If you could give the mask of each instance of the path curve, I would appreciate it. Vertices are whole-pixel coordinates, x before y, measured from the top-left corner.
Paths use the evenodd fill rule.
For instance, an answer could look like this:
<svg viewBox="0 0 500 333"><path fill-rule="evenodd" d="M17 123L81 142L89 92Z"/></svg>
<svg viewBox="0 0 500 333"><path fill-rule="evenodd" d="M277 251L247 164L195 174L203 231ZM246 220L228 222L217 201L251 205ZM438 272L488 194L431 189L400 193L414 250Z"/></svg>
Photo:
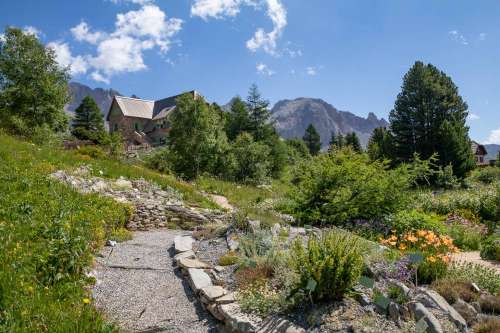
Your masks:
<svg viewBox="0 0 500 333"><path fill-rule="evenodd" d="M133 239L127 242L119 243L115 246L102 248L101 256L95 258L97 262L95 276L97 281L94 287L93 292L96 307L104 312L110 321L116 322L125 332L157 333L164 332L197 333L217 332L216 324L213 319L204 311L187 284L173 267L172 250L174 236L187 232L162 229L133 233Z"/></svg>

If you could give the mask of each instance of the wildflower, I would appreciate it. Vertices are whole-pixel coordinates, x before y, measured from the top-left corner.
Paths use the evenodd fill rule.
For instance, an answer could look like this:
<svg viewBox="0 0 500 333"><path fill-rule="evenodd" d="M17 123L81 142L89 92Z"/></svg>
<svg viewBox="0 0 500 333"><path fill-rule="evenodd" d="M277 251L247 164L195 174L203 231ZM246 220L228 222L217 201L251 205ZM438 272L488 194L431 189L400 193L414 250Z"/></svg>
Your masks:
<svg viewBox="0 0 500 333"><path fill-rule="evenodd" d="M83 303L86 304L90 304L90 299L88 298L83 298Z"/></svg>
<svg viewBox="0 0 500 333"><path fill-rule="evenodd" d="M428 259L427 260L432 263L436 262L436 258L434 256L430 256L426 258Z"/></svg>
<svg viewBox="0 0 500 333"><path fill-rule="evenodd" d="M424 230L419 230L417 233L417 234L419 237L423 237L428 233Z"/></svg>
<svg viewBox="0 0 500 333"><path fill-rule="evenodd" d="M402 242L399 246L400 251L401 250L404 250L408 247L404 244Z"/></svg>
<svg viewBox="0 0 500 333"><path fill-rule="evenodd" d="M407 239L409 241L413 243L416 243L418 241L417 237L416 237L411 234L410 234Z"/></svg>

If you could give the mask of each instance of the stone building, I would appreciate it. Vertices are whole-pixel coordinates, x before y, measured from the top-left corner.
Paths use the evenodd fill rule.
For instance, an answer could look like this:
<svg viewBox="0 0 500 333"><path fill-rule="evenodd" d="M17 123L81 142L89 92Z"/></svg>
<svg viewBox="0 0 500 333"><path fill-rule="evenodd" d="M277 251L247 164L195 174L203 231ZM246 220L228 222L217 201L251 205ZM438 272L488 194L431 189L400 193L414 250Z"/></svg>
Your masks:
<svg viewBox="0 0 500 333"><path fill-rule="evenodd" d="M169 120L169 116L176 107L176 98L182 95L182 94L155 101L119 96L114 97L109 110L106 120L108 121L110 133L119 131L126 142L127 146L134 145L155 146L165 144L167 135L170 128ZM194 91L186 92L196 98L200 96L198 92Z"/></svg>

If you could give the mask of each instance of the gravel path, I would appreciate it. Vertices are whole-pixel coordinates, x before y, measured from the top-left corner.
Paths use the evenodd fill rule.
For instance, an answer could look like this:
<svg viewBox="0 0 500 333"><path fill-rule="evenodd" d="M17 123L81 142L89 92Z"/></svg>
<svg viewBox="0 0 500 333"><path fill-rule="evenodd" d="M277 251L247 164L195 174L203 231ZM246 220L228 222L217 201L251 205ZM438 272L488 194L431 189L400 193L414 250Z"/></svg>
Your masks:
<svg viewBox="0 0 500 333"><path fill-rule="evenodd" d="M101 251L102 257L97 258L96 276L97 282L93 291L96 306L103 311L111 321L115 321L125 332L139 332L148 333L171 332L189 333L208 332L217 332L216 324L212 318L208 316L194 296L190 288L180 276L178 270L174 270L171 249L174 237L183 232L163 229L159 230L140 232L135 232L132 240L118 244L114 247L106 247Z"/></svg>
<svg viewBox="0 0 500 333"><path fill-rule="evenodd" d="M480 257L480 252L478 251L472 251L470 252L462 252L454 254L453 255L452 260L458 262L468 262L481 265L486 267L493 268L499 273L500 273L500 262L495 261L491 260L485 260Z"/></svg>

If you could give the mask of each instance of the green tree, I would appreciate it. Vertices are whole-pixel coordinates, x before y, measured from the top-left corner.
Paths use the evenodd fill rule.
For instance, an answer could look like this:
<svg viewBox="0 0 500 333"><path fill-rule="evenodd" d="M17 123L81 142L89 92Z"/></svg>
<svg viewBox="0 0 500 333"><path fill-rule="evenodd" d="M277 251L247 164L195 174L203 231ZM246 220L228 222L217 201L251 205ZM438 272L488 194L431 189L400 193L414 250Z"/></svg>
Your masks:
<svg viewBox="0 0 500 333"><path fill-rule="evenodd" d="M239 96L234 98L233 99L231 105L230 112L227 113L226 124L226 132L228 139L232 141L240 134L244 132L250 132L252 128L250 120L250 116L248 111L247 106Z"/></svg>
<svg viewBox="0 0 500 333"><path fill-rule="evenodd" d="M455 175L462 177L475 166L468 136L468 128L465 124L468 107L458 92L458 88L446 74L430 64L425 65L418 60L404 76L402 90L397 97L394 108L389 114L390 128L393 135L395 157L400 161L405 162L410 161L416 152L424 159L427 159L435 153L438 153L438 165L444 167L451 163Z"/></svg>
<svg viewBox="0 0 500 333"><path fill-rule="evenodd" d="M310 156L309 150L308 148L303 140L299 138L293 138L285 141L286 144L288 148L288 161L291 165L303 159L311 157Z"/></svg>
<svg viewBox="0 0 500 333"><path fill-rule="evenodd" d="M321 140L320 136L315 127L311 124L309 124L309 125L306 129L305 133L303 137L303 140L308 148L311 155L313 155L313 156L318 154L321 148Z"/></svg>
<svg viewBox="0 0 500 333"><path fill-rule="evenodd" d="M268 137L263 143L267 145L270 149L269 156L270 168L271 176L274 178L279 178L283 171L287 162L288 154L288 150L287 146L283 140L279 135L275 134Z"/></svg>
<svg viewBox="0 0 500 333"><path fill-rule="evenodd" d="M368 142L367 151L369 155L372 160L384 160L393 158L393 147L392 136L390 132L384 127L375 128Z"/></svg>
<svg viewBox="0 0 500 333"><path fill-rule="evenodd" d="M55 131L62 131L67 128L68 120L64 112L64 105L69 101L68 86L69 75L67 69L61 69L56 62L54 51L46 47L32 34L28 34L17 28L7 28L4 35L3 41L0 41L0 125L20 134L28 134L34 127L46 126Z"/></svg>
<svg viewBox="0 0 500 333"><path fill-rule="evenodd" d="M259 91L257 86L254 84L250 87L247 99L247 108L249 113L250 127L249 131L253 136L256 141L264 140L275 133L273 125L268 123L271 114L268 108L269 106L269 101L263 99Z"/></svg>
<svg viewBox="0 0 500 333"><path fill-rule="evenodd" d="M358 137L356 133L354 132L350 132L352 133L348 133L345 137L345 144L346 146L350 146L352 147L354 151L359 152L363 151Z"/></svg>
<svg viewBox="0 0 500 333"><path fill-rule="evenodd" d="M79 139L84 140L100 141L105 132L103 115L95 101L92 97L86 96L75 111L75 117L72 123L72 134Z"/></svg>
<svg viewBox="0 0 500 333"><path fill-rule="evenodd" d="M334 146L335 147L338 149L343 148L345 145L345 139L341 132L339 131L336 135L335 132L332 132L331 134L331 138L329 144L331 150Z"/></svg>
<svg viewBox="0 0 500 333"><path fill-rule="evenodd" d="M231 152L235 159L236 165L234 172L234 180L249 183L260 183L266 179L270 175L271 169L271 165L269 161L270 148L266 145L259 142L255 142L252 136L248 133L243 133L238 136L233 144Z"/></svg>
<svg viewBox="0 0 500 333"><path fill-rule="evenodd" d="M169 133L169 143L171 163L173 171L185 178L189 179L193 179L205 172L218 175L225 172L224 167L225 164L223 160L229 149L225 132L223 131L222 122L220 115L212 110L212 106L207 105L203 98L194 98L189 94L185 94L177 98L175 111L171 114L171 129Z"/></svg>

